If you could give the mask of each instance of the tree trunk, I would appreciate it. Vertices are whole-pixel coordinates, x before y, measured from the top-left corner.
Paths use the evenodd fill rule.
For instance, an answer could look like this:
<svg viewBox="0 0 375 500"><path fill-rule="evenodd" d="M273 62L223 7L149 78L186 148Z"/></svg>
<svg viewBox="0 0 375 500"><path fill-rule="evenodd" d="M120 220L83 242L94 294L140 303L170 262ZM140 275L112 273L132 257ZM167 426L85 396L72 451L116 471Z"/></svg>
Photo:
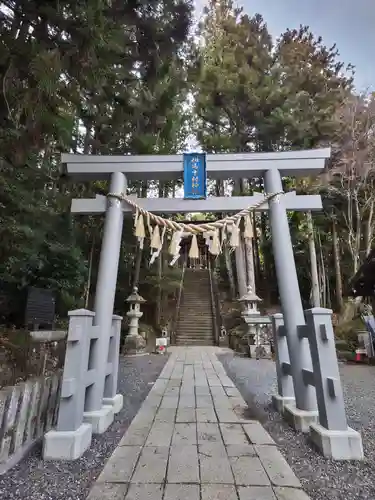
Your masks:
<svg viewBox="0 0 375 500"><path fill-rule="evenodd" d="M161 322L162 310L162 290L161 286L162 274L162 251L157 259L158 273L158 286L157 290L156 311L156 315L155 319L156 321L156 325L160 326Z"/></svg>
<svg viewBox="0 0 375 500"><path fill-rule="evenodd" d="M261 264L260 260L259 241L256 224L256 217L254 212L253 223L253 232L254 236L253 241L253 253L254 257L255 275L255 284L256 286L260 284L261 282Z"/></svg>
<svg viewBox="0 0 375 500"><path fill-rule="evenodd" d="M90 249L89 260L88 279L86 287L85 304L85 309L88 309L90 293L91 283L92 273L93 261L93 257L95 241L95 237L93 237L91 247Z"/></svg>
<svg viewBox="0 0 375 500"><path fill-rule="evenodd" d="M243 244L242 236L241 234L240 239L239 246L235 249L236 267L237 282L238 288L238 292L239 298L246 294L247 290L246 266Z"/></svg>
<svg viewBox="0 0 375 500"><path fill-rule="evenodd" d="M366 234L365 232L366 238L366 253L365 257L367 257L369 254L371 250L373 238L373 222L374 208L374 204L372 203L371 202L368 217L366 223Z"/></svg>
<svg viewBox="0 0 375 500"><path fill-rule="evenodd" d="M236 285L235 280L232 263L231 255L228 247L225 243L224 246L224 253L226 269L228 278L231 296L232 300L234 300L236 296Z"/></svg>
<svg viewBox="0 0 375 500"><path fill-rule="evenodd" d="M308 237L311 271L311 281L312 290L311 288L312 304L313 307L320 307L320 296L319 281L318 270L316 249L315 244L313 223L311 211L310 210L307 214Z"/></svg>
<svg viewBox="0 0 375 500"><path fill-rule="evenodd" d="M327 302L326 298L327 286L327 277L325 267L324 257L323 252L320 235L319 236L319 256L320 260L321 280L321 287L320 287L322 295L321 296L321 303L325 308Z"/></svg>
<svg viewBox="0 0 375 500"><path fill-rule="evenodd" d="M338 313L342 311L344 305L343 296L343 291L341 270L340 257L340 252L339 241L337 233L336 222L334 219L332 222L333 252L335 272L335 281L336 285L335 289L336 299L338 309Z"/></svg>
<svg viewBox="0 0 375 500"><path fill-rule="evenodd" d="M253 242L252 238L246 238L244 243L247 278L247 287L250 286L253 292L256 293L255 270L254 265Z"/></svg>

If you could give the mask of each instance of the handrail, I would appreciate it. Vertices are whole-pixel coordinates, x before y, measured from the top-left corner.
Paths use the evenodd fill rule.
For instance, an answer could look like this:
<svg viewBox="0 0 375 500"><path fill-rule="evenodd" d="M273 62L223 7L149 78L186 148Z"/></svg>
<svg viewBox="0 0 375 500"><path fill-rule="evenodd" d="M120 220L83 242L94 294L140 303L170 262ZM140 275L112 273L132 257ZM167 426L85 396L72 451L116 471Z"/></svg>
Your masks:
<svg viewBox="0 0 375 500"><path fill-rule="evenodd" d="M208 260L208 266L210 287L211 303L212 313L213 319L214 341L216 345L219 345L221 328L222 324L220 310L219 295L217 290L214 290L215 278L213 274L210 257Z"/></svg>
<svg viewBox="0 0 375 500"><path fill-rule="evenodd" d="M182 294L184 279L185 272L186 268L186 260L184 260L182 270L181 277L178 294L177 298L176 307L175 313L172 325L171 338L171 343L175 344L176 340L177 329L180 311L180 309Z"/></svg>

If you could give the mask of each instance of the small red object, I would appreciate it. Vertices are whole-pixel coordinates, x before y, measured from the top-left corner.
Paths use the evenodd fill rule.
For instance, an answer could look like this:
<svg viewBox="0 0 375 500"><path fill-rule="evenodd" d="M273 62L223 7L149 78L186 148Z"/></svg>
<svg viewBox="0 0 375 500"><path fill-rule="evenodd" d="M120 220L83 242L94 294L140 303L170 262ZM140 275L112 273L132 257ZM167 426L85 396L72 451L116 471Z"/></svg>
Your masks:
<svg viewBox="0 0 375 500"><path fill-rule="evenodd" d="M355 361L361 361L361 354L358 352L356 352Z"/></svg>

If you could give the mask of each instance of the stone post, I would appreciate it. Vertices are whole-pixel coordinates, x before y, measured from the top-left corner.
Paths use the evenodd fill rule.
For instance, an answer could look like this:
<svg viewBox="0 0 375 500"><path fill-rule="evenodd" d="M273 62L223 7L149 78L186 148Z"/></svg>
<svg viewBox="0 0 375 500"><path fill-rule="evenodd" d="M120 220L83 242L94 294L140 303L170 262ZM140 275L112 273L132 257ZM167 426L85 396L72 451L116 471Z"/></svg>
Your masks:
<svg viewBox="0 0 375 500"><path fill-rule="evenodd" d="M116 289L123 221L122 201L111 196L108 200L104 229L95 298L95 323L100 329L98 340L91 345L91 364L98 374L96 380L87 391L87 402L84 421L93 423L93 432L104 432L113 421L114 415L112 406L103 406L103 400L111 329L113 309ZM120 195L126 191L126 177L120 172L116 172L111 175L110 192Z"/></svg>
<svg viewBox="0 0 375 500"><path fill-rule="evenodd" d="M316 390L319 415L319 423L313 423L310 427L310 437L315 444L322 452L325 457L340 460L348 460L363 459L363 452L361 435L347 425L347 421L343 394L338 365L332 322L332 311L324 308L314 308L306 311L307 335L309 340L313 365L313 379Z"/></svg>
<svg viewBox="0 0 375 500"><path fill-rule="evenodd" d="M315 388L306 384L301 374L303 369L312 369L311 358L307 339L301 339L298 332L299 326L304 325L305 321L298 281L287 215L282 194L269 201L269 214L271 226L272 242L278 284L286 332L295 396L296 408L289 405L284 409L293 413L293 421L299 429L304 425L300 425L295 421L302 419L309 423L315 419L316 421L317 412ZM264 181L267 194L283 191L281 176L279 170L273 169L265 172Z"/></svg>
<svg viewBox="0 0 375 500"><path fill-rule="evenodd" d="M108 357L108 361L112 366L112 371L106 376L105 382L103 404L106 405L111 405L115 414L119 413L123 406L123 395L118 393L117 392L118 379L119 357L121 333L121 323L123 318L121 316L113 315L112 320L112 325L111 334Z"/></svg>
<svg viewBox="0 0 375 500"><path fill-rule="evenodd" d="M86 378L88 367L92 325L94 316L93 312L83 309L69 312L70 318L60 398L60 402L56 429L47 432L44 437L43 454L43 459L56 459L71 460L80 457L90 447L92 435L92 425L88 423L83 423L84 408L85 404Z"/></svg>
<svg viewBox="0 0 375 500"><path fill-rule="evenodd" d="M275 351L275 360L277 376L277 381L278 393L271 396L274 408L279 412L283 414L285 405L295 405L293 382L291 375L291 369L287 343L283 317L279 312L271 316L272 322L272 327Z"/></svg>

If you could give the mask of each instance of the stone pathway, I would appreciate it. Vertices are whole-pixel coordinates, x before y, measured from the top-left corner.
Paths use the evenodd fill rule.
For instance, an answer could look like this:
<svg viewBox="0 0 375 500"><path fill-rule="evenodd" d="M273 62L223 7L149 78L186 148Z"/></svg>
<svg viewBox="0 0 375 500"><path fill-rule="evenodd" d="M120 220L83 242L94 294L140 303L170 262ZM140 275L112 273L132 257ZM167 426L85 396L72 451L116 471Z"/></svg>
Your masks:
<svg viewBox="0 0 375 500"><path fill-rule="evenodd" d="M245 402L225 371L216 355L224 351L220 348L210 347L182 347L170 349L171 355L160 376L116 449L106 465L86 500L310 500L302 490L300 483L279 451L275 443L259 422L244 418Z"/></svg>

